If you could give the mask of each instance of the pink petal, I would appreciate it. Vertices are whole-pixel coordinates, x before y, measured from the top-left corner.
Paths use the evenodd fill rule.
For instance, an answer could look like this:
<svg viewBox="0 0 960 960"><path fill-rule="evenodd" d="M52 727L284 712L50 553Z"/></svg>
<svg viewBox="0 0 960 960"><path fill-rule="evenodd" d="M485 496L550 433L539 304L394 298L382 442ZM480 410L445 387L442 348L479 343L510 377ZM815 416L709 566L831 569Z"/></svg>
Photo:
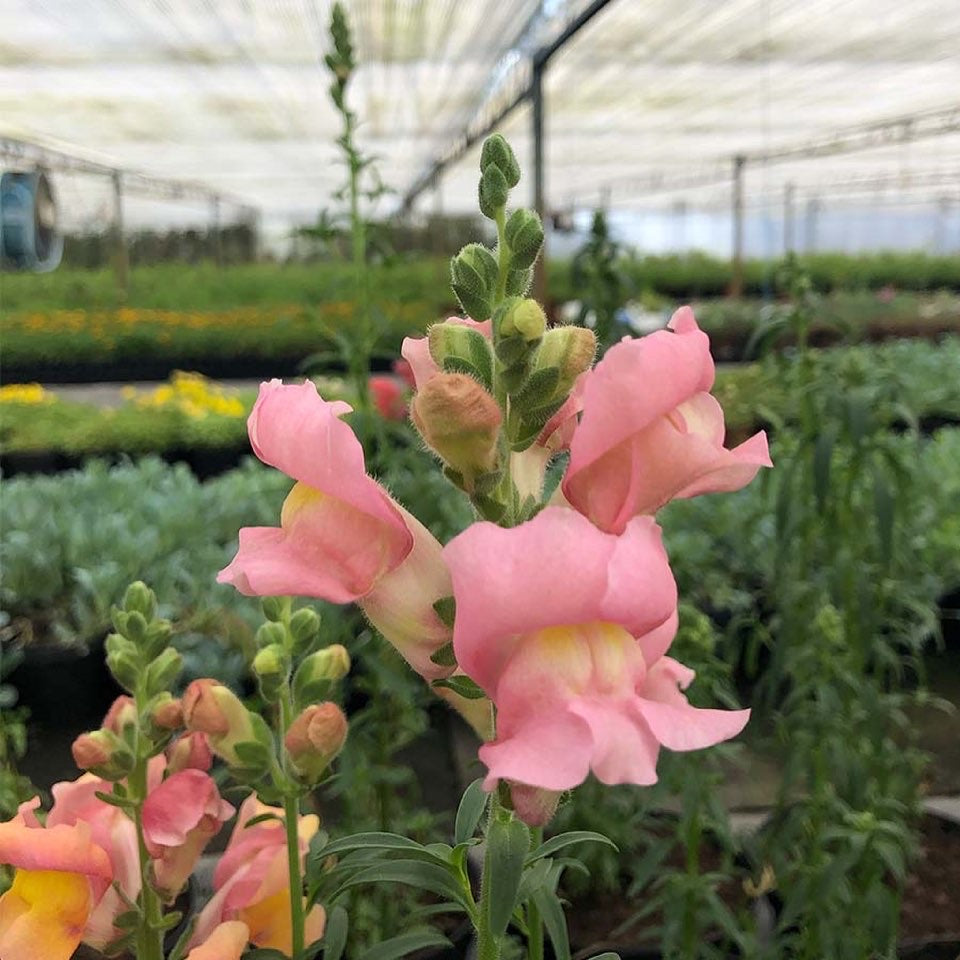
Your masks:
<svg viewBox="0 0 960 960"><path fill-rule="evenodd" d="M572 476L636 432L643 429L657 418L665 415L696 393L709 391L714 381L714 365L710 355L708 338L697 326L689 307L684 307L675 314L670 323L672 330L655 332L639 339L627 338L612 347L587 377L583 397L583 415L570 446L571 456L568 474Z"/></svg>
<svg viewBox="0 0 960 960"><path fill-rule="evenodd" d="M187 956L186 960L239 960L249 940L249 929L246 924L240 921L226 921L217 926L212 932L200 945L193 948Z"/></svg>
<svg viewBox="0 0 960 960"><path fill-rule="evenodd" d="M568 709L589 724L592 739L591 768L598 780L608 785L630 783L643 786L652 785L657 781L656 766L659 745L645 724L634 717L631 701L613 701L591 700L584 698L571 703Z"/></svg>
<svg viewBox="0 0 960 960"><path fill-rule="evenodd" d="M475 523L448 544L444 552L451 575L457 608L453 643L460 668L490 694L521 636L547 627L602 622L620 624L634 636L646 634L663 624L676 608L676 588L662 544L660 529L649 517L632 520L620 538L602 532L578 513L559 507L547 507L529 522L507 530L485 522Z"/></svg>
<svg viewBox="0 0 960 960"><path fill-rule="evenodd" d="M173 774L149 794L143 804L142 818L144 835L152 856L157 856L155 848L180 846L186 842L189 834L207 816L222 821L227 819L233 814L233 808L220 799L216 785L208 773L194 768L189 768Z"/></svg>
<svg viewBox="0 0 960 960"><path fill-rule="evenodd" d="M678 687L686 687L692 679L694 673L670 657L664 657L651 669L638 689L637 709L658 741L670 750L683 751L701 749L734 737L742 731L750 717L750 710L723 710L695 708L688 703Z"/></svg>

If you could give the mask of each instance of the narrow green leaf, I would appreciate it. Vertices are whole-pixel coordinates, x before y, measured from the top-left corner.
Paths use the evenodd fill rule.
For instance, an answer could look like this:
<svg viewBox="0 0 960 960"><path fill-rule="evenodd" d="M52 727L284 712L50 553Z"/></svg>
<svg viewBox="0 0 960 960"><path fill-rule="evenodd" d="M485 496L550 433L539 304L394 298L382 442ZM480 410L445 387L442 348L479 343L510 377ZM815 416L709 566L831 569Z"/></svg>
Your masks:
<svg viewBox="0 0 960 960"><path fill-rule="evenodd" d="M130 800L118 797L111 793L107 793L102 791L95 791L95 796L103 802L123 809L131 809L133 805Z"/></svg>
<svg viewBox="0 0 960 960"><path fill-rule="evenodd" d="M186 954L187 946L191 939L199 917L196 914L189 918L184 929L178 938L174 947L169 956L168 960L182 960Z"/></svg>
<svg viewBox="0 0 960 960"><path fill-rule="evenodd" d="M837 437L837 430L835 425L830 425L817 436L813 453L813 472L814 490L818 506L822 510L826 501L829 488L832 457Z"/></svg>
<svg viewBox="0 0 960 960"><path fill-rule="evenodd" d="M246 829L257 824L271 820L275 820L279 822L283 822L282 818L273 813L265 813L253 817L244 823L242 828Z"/></svg>
<svg viewBox="0 0 960 960"><path fill-rule="evenodd" d="M415 852L421 853L428 852L420 843L405 837L395 834L383 832L369 832L339 839L327 844L316 852L315 857L321 860L333 855L340 855L361 850Z"/></svg>
<svg viewBox="0 0 960 960"><path fill-rule="evenodd" d="M360 960L396 960L418 950L430 947L438 947L451 946L450 941L437 931L429 930L418 932L411 932L397 936L382 942L369 949L362 954Z"/></svg>
<svg viewBox="0 0 960 960"><path fill-rule="evenodd" d="M348 932L349 917L345 907L336 904L328 913L323 939L324 955L324 960L340 960L346 945Z"/></svg>
<svg viewBox="0 0 960 960"><path fill-rule="evenodd" d="M462 797L456 814L454 836L456 844L465 843L473 837L482 814L486 806L489 794L482 789L482 778L478 778L467 787Z"/></svg>
<svg viewBox="0 0 960 960"><path fill-rule="evenodd" d="M472 913L473 906L468 899L464 890L449 870L437 864L414 860L383 860L357 872L340 886L337 895L357 885L372 883L400 883L426 890L464 905Z"/></svg>
<svg viewBox="0 0 960 960"><path fill-rule="evenodd" d="M565 916L559 900L556 895L541 887L533 891L532 897L540 913L554 949L555 960L570 960L570 949Z"/></svg>
<svg viewBox="0 0 960 960"><path fill-rule="evenodd" d="M495 818L491 824L487 836L487 850L485 855L488 859L490 883L487 892L489 900L489 926L494 936L501 936L506 930L515 906L523 872L524 862L529 849L529 830L523 822L517 819L504 820Z"/></svg>
<svg viewBox="0 0 960 960"><path fill-rule="evenodd" d="M596 842L605 844L618 851L616 844L604 835L593 831L573 831L560 834L549 839L527 857L527 863L531 864L539 859L550 856L570 845L582 842Z"/></svg>

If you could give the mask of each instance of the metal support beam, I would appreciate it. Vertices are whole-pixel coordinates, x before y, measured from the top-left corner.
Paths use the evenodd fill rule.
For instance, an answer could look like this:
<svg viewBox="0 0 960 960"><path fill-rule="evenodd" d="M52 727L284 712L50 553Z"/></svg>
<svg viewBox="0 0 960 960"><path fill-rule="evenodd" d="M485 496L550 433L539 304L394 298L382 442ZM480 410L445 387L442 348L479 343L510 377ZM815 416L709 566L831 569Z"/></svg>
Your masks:
<svg viewBox="0 0 960 960"><path fill-rule="evenodd" d="M807 201L806 210L805 237L804 248L806 252L815 252L817 244L817 236L818 220L821 208L821 201L816 197L812 197Z"/></svg>
<svg viewBox="0 0 960 960"><path fill-rule="evenodd" d="M113 199L113 261L117 288L120 298L125 301L129 290L129 261L124 228L123 203L123 185L121 172L115 169L111 176Z"/></svg>
<svg viewBox="0 0 960 960"><path fill-rule="evenodd" d="M729 293L731 297L741 297L743 289L743 256L744 234L744 197L743 180L746 158L742 155L737 155L733 161L732 190L732 279Z"/></svg>
<svg viewBox="0 0 960 960"><path fill-rule="evenodd" d="M222 268L224 265L224 260L221 225L221 221L220 200L218 196L211 199L211 226L213 235L214 253L214 258L218 267Z"/></svg>
<svg viewBox="0 0 960 960"><path fill-rule="evenodd" d="M523 103L533 98L534 81L533 76L538 66L543 69L555 54L613 0L592 0L561 32L553 41L535 51L531 58L520 61L519 68L531 70L531 81L525 85L498 110L488 114L489 102L481 103L470 120L453 140L448 148L421 174L404 195L401 208L404 213L409 212L417 197L428 189L436 176L461 158L475 145L497 129L503 121Z"/></svg>
<svg viewBox="0 0 960 960"><path fill-rule="evenodd" d="M784 254L787 255L795 251L795 194L796 190L794 182L787 182L784 187L783 228L784 232L783 237Z"/></svg>
<svg viewBox="0 0 960 960"><path fill-rule="evenodd" d="M546 62L535 61L533 69L533 78L531 86L532 98L533 187L534 208L544 224L544 245L534 267L533 295L536 300L542 304L546 304L547 292L547 279L545 266L547 253L546 244L546 220L544 174L544 123L543 76Z"/></svg>

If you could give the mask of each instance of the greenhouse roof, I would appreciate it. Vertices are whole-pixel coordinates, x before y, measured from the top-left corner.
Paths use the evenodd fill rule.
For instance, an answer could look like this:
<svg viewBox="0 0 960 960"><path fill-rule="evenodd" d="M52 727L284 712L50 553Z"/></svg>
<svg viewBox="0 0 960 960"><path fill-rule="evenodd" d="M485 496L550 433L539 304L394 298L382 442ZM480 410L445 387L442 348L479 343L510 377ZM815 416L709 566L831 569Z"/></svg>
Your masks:
<svg viewBox="0 0 960 960"><path fill-rule="evenodd" d="M912 116L916 122L877 129L868 149L769 163L747 160L747 203L779 197L788 180L808 194L890 195L905 198L957 197L960 149L960 2L938 0L611 0L551 59L544 75L548 206L590 206L603 198L625 208L683 201L705 206L729 203L728 172L737 153L754 159L782 148L822 143L834 133ZM339 120L327 97L328 0L0 0L0 134L28 139L123 168L203 182L255 205L272 221L307 222L326 206L345 176L335 144ZM380 203L390 210L418 183L428 182L438 158L451 158L439 179L440 197L424 194L418 203L452 212L474 209L477 148L456 159L465 131L477 131L518 98L531 82L531 57L592 5L582 0L354 0L346 4L361 65L348 97L362 120L361 145L378 156L382 178L395 192ZM90 225L109 218L109 190L101 179L71 175L61 193L70 218ZM500 125L529 171L531 108L522 103ZM153 202L151 217L171 217L170 205Z"/></svg>

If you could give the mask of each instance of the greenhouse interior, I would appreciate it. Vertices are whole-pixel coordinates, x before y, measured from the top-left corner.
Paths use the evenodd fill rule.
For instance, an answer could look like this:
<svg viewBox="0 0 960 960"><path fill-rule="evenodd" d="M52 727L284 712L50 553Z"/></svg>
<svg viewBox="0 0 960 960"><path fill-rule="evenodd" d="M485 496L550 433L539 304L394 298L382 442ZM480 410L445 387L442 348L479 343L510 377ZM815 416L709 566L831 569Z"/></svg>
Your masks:
<svg viewBox="0 0 960 960"><path fill-rule="evenodd" d="M0 0L0 960L960 960L960 3L943 0Z"/></svg>

